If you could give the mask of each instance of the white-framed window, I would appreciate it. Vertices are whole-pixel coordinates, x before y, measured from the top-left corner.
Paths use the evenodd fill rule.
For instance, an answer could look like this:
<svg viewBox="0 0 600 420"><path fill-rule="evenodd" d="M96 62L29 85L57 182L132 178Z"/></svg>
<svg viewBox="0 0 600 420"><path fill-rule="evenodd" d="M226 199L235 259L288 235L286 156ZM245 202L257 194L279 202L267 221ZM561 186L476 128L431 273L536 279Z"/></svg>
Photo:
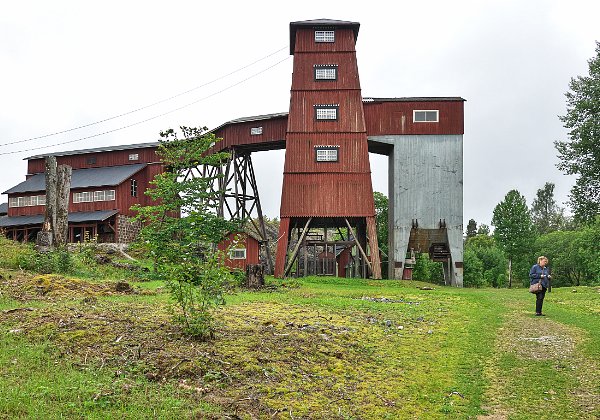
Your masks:
<svg viewBox="0 0 600 420"><path fill-rule="evenodd" d="M315 30L315 42L322 42L331 43L335 42L335 31L331 30L323 31L325 30Z"/></svg>
<svg viewBox="0 0 600 420"><path fill-rule="evenodd" d="M73 192L73 203L95 202L100 201L111 201L115 200L115 190L104 190L100 191L95 191Z"/></svg>
<svg viewBox="0 0 600 420"><path fill-rule="evenodd" d="M337 80L337 71L338 65L314 65L314 77L315 81L324 80Z"/></svg>
<svg viewBox="0 0 600 420"><path fill-rule="evenodd" d="M94 201L105 201L105 191L95 191L94 194Z"/></svg>
<svg viewBox="0 0 600 420"><path fill-rule="evenodd" d="M11 197L9 198L9 202L8 204L10 208L22 207L39 206L45 206L46 195L39 195L37 196L33 196Z"/></svg>
<svg viewBox="0 0 600 420"><path fill-rule="evenodd" d="M339 146L315 146L315 160L318 162L337 162L339 159Z"/></svg>
<svg viewBox="0 0 600 420"><path fill-rule="evenodd" d="M230 250L230 259L246 259L246 248L236 248Z"/></svg>
<svg viewBox="0 0 600 420"><path fill-rule="evenodd" d="M105 201L111 201L115 200L115 190L106 190L105 193Z"/></svg>
<svg viewBox="0 0 600 420"><path fill-rule="evenodd" d="M439 122L439 110L413 110L413 122Z"/></svg>
<svg viewBox="0 0 600 420"><path fill-rule="evenodd" d="M131 161L134 161L139 159L139 154L135 153L136 154L129 154L129 158L127 158Z"/></svg>
<svg viewBox="0 0 600 420"><path fill-rule="evenodd" d="M253 135L261 135L263 132L263 127L261 126L259 127L252 127L250 131L250 134Z"/></svg>
<svg viewBox="0 0 600 420"><path fill-rule="evenodd" d="M338 116L338 112L339 106L337 105L315 105L315 120L337 120Z"/></svg>

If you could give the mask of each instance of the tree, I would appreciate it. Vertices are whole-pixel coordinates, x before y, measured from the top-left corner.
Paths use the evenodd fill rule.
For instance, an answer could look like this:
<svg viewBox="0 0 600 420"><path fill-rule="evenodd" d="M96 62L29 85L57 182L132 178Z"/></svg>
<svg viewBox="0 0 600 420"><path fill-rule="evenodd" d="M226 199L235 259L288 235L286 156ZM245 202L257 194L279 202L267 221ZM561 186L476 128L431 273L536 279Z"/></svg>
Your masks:
<svg viewBox="0 0 600 420"><path fill-rule="evenodd" d="M207 155L207 151L217 140L212 133L206 133L206 129L181 127L184 139L179 139L174 129L159 133L162 138L157 152L166 171L155 176L151 187L144 193L153 199L153 205L131 207L138 212L137 218L145 224L139 238L154 258L156 274L165 281L174 302L173 307L174 319L183 326L185 332L200 339L212 337L214 331L213 308L224 303L223 297L226 284L233 279L223 263L223 255L219 253L214 245L222 240L226 232L237 230L237 225L216 215L213 204L218 202L209 187L214 178L184 177L190 168L200 165L217 165L227 157L226 153ZM179 217L180 211L185 217Z"/></svg>
<svg viewBox="0 0 600 420"><path fill-rule="evenodd" d="M381 193L375 191L374 194L375 210L377 230L378 242L379 248L384 254L388 255L388 214L389 202L388 197Z"/></svg>
<svg viewBox="0 0 600 420"><path fill-rule="evenodd" d="M534 230L529 210L527 206L525 198L516 190L511 190L506 195L503 201L496 206L493 212L492 224L495 228L494 233L494 237L508 259L508 267L509 287L512 287L512 271L513 261L526 264L526 260L529 256L529 252L532 248L535 237ZM519 264L519 269L523 270L523 264Z"/></svg>
<svg viewBox="0 0 600 420"><path fill-rule="evenodd" d="M468 222L466 230L466 235L468 239L477 235L477 224L475 220L474 219L470 219Z"/></svg>
<svg viewBox="0 0 600 420"><path fill-rule="evenodd" d="M495 239L491 236L484 234L479 234L474 237L468 239L465 246L465 253L468 251L475 255L482 265L482 273L483 281L475 285L484 285L488 286L499 287L506 284L506 273L507 261L502 251L498 246ZM470 269L465 258L465 272Z"/></svg>
<svg viewBox="0 0 600 420"><path fill-rule="evenodd" d="M577 222L591 223L600 212L600 42L596 42L596 56L588 61L589 75L572 78L569 84L569 91L565 94L567 99L567 113L560 118L568 132L568 140L555 141L559 159L558 168L568 174L577 176L575 184L571 190L570 197L570 204Z"/></svg>
<svg viewBox="0 0 600 420"><path fill-rule="evenodd" d="M490 235L490 229L488 225L484 224L480 224L480 225L477 231L477 235Z"/></svg>
<svg viewBox="0 0 600 420"><path fill-rule="evenodd" d="M554 198L554 192L555 184L550 182L546 182L543 188L537 190L536 197L532 202L531 211L532 221L538 233L543 234L562 229L566 226L566 218L564 214L564 209L558 206Z"/></svg>

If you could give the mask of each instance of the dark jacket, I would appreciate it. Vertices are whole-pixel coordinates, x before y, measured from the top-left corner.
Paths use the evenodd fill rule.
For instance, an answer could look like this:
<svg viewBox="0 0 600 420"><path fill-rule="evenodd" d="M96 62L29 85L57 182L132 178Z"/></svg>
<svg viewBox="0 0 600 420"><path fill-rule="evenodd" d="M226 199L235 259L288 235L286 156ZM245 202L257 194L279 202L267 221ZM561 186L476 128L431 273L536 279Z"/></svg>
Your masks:
<svg viewBox="0 0 600 420"><path fill-rule="evenodd" d="M539 282L540 278L542 279L542 286L545 288L549 288L549 281L547 276L550 274L549 268L545 267L543 268L537 264L532 266L529 275L530 281L530 285ZM542 278L542 274L545 276Z"/></svg>

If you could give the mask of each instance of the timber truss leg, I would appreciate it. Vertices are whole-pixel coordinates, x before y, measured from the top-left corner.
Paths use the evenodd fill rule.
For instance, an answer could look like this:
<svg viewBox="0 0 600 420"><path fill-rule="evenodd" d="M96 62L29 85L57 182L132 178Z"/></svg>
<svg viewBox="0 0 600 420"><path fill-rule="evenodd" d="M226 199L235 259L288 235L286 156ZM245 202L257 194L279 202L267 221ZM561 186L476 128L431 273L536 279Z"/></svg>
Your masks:
<svg viewBox="0 0 600 420"><path fill-rule="evenodd" d="M229 158L220 165L201 165L190 169L184 177L200 177L209 178L211 182L208 201L216 208L217 215L232 220L239 220L244 224L250 224L251 228L258 237L266 252L266 269L268 273L272 273L272 259L256 180L250 153L240 153L233 148ZM252 218L255 213L256 218Z"/></svg>

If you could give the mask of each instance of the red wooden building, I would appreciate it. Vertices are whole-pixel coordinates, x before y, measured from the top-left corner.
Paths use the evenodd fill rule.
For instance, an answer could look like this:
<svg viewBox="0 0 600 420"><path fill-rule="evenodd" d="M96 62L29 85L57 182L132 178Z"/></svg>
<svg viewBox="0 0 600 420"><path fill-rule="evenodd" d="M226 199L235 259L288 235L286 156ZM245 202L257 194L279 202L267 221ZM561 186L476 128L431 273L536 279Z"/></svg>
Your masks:
<svg viewBox="0 0 600 420"><path fill-rule="evenodd" d="M253 235L245 232L238 233L230 233L225 237L223 241L218 244L218 249L223 252L228 251L228 257L225 261L226 266L231 269L246 270L246 265L251 264L255 265L260 263L260 247L261 245L259 239Z"/></svg>
<svg viewBox="0 0 600 420"><path fill-rule="evenodd" d="M129 242L134 239L140 228L139 223L130 221L134 215L130 208L134 204L149 205L149 199L144 193L153 177L160 172L162 167L156 152L159 143L141 144L100 148L54 153L58 163L73 167L69 207L69 241L76 242L96 238L101 242ZM28 157L28 171L25 181L4 192L8 197L8 214L0 219L0 226L9 238L24 241L33 241L43 222L45 209L45 155Z"/></svg>

